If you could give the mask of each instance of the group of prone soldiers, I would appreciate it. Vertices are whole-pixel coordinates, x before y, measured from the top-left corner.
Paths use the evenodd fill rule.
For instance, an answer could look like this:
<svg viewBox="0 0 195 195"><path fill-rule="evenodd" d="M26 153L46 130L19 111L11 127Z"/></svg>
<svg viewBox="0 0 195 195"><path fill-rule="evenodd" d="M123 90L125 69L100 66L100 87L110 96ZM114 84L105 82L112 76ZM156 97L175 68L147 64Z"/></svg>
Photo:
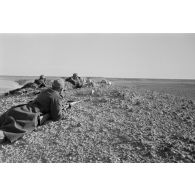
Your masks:
<svg viewBox="0 0 195 195"><path fill-rule="evenodd" d="M9 95L22 94L30 91L28 90L32 88L33 94L37 94L41 92L39 91L43 88L49 87L49 82L47 82L46 77L43 75L42 74L39 78L34 80L34 82L29 82L22 86L22 87L12 90L9 91L4 94L5 96ZM98 83L96 83L92 80L88 78L86 79L79 77L77 73L74 73L71 77L65 78L64 81L71 83L73 89L78 89L84 87L95 87ZM111 85L111 82L104 79L103 80L99 82L100 86L103 85Z"/></svg>
<svg viewBox="0 0 195 195"><path fill-rule="evenodd" d="M29 133L36 129L39 126L43 125L46 121L50 120L55 121L61 120L63 117L64 110L71 108L74 104L85 100L75 101L68 101L67 104L63 105L63 92L65 89L65 81L70 82L73 86L73 88L81 88L86 86L87 82L88 85L90 80L89 78L86 83L81 77L79 77L75 72L72 76L65 79L60 78L55 80L51 83L51 86L47 86L46 77L42 75L32 83L27 83L22 87L8 92L7 94L14 94L26 89L29 88L33 89L34 92L37 88L41 88L40 92L35 99L27 103L22 104L13 106L5 112L0 115L0 144L7 141L11 143L23 137L27 133ZM103 80L100 82L104 83L107 82ZM42 88L46 88L43 91Z"/></svg>
<svg viewBox="0 0 195 195"><path fill-rule="evenodd" d="M34 80L34 82L29 82L22 86L22 87L12 90L9 91L5 93L5 96L10 95L19 94L25 92L26 92L27 89L31 89L36 90L41 89L49 86L47 86L46 77L43 75L42 74L39 78ZM64 80L72 84L72 87L76 89L77 88L82 88L84 85L84 83L81 77L79 77L77 73L75 73L70 77L69 77Z"/></svg>
<svg viewBox="0 0 195 195"><path fill-rule="evenodd" d="M71 101L66 105L63 105L62 100L63 99L62 95L65 85L65 81L70 82L74 88L81 88L82 86L81 78L77 74L73 74L73 76L66 79L59 78L53 81L50 87L46 85L46 78L42 75L32 83L28 83L22 87L11 91L7 94L13 94L27 88L42 88L46 87L46 89L40 91L37 97L33 100L27 103L13 106L4 113L0 115L0 144L7 141L12 143L22 137L27 133L29 133L36 129L38 126L43 125L46 121L50 120L55 121L61 120L63 117L63 111L68 109L77 102Z"/></svg>

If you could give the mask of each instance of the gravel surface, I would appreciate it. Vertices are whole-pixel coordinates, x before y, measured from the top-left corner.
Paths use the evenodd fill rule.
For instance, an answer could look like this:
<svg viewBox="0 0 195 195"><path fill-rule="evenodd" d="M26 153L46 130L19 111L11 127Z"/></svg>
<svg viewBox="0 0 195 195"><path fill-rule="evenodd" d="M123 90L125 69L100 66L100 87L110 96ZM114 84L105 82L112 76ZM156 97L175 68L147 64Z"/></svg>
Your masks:
<svg viewBox="0 0 195 195"><path fill-rule="evenodd" d="M192 100L163 93L141 89L134 87L125 87L113 85L93 88L95 93L91 94L91 89L67 90L65 94L64 103L68 100L87 100L77 104L70 110L64 113L63 120L56 122L49 122L32 133L26 135L21 139L12 144L6 144L0 145L0 162L42 162L46 163L53 162L97 162L118 163L133 162L138 163L145 162L149 163L156 162L195 162L195 104ZM14 105L21 104L29 101L35 98L32 90L27 93L0 98L1 114Z"/></svg>

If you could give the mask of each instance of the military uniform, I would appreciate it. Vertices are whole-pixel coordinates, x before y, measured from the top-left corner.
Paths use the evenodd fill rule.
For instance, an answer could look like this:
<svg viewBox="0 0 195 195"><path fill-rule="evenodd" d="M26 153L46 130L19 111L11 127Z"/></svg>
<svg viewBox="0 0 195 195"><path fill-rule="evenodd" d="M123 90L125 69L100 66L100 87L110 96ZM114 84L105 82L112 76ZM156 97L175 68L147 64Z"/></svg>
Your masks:
<svg viewBox="0 0 195 195"><path fill-rule="evenodd" d="M75 88L81 88L83 86L83 82L81 78L77 76L75 77L71 76L73 77L69 77L64 80L67 81L71 83Z"/></svg>
<svg viewBox="0 0 195 195"><path fill-rule="evenodd" d="M46 78L38 78L40 79L35 79L35 81L33 82L26 83L25 85L20 88L15 89L10 91L6 93L5 94L5 95L9 95L10 93L11 95L18 94L22 94L20 93L24 92L25 89L31 89L29 88L33 89L46 87Z"/></svg>
<svg viewBox="0 0 195 195"><path fill-rule="evenodd" d="M11 142L13 142L24 135L24 134L32 132L39 124L39 117L44 114L49 114L51 120L56 121L61 119L62 117L62 110L61 101L62 99L59 92L54 90L50 88L47 89L42 91L35 100L23 105L14 106L2 115L0 117L0 130L2 130L4 134L5 138L6 138Z"/></svg>

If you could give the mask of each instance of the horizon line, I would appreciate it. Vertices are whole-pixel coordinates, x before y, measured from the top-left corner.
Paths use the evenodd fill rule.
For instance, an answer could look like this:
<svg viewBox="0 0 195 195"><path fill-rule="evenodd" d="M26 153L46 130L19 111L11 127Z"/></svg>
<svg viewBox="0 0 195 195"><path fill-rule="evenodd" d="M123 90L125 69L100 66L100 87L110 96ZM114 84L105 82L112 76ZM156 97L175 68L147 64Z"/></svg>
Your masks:
<svg viewBox="0 0 195 195"><path fill-rule="evenodd" d="M100 76L80 76L83 77L100 78L104 78L117 79L139 79L154 80L195 80L195 78L156 78L140 77L116 77ZM5 76L12 77L37 77L40 75L0 75L0 77L7 77ZM63 76L57 75L59 76L53 75L46 75L46 77L70 77L68 76Z"/></svg>

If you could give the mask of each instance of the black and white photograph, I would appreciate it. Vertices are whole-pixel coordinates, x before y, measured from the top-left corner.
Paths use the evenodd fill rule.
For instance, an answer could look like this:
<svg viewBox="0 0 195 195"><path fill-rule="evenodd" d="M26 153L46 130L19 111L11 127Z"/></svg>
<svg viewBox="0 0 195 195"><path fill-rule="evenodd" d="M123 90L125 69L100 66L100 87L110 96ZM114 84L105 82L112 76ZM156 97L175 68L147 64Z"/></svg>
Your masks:
<svg viewBox="0 0 195 195"><path fill-rule="evenodd" d="M64 0L0 0L0 174L1 194L18 194L22 195L47 194L111 195L120 194L151 195L178 194L193 194L194 189L195 135L195 29L194 22L195 14L194 9L195 5L192 0L98 0L76 0L72 1Z"/></svg>
<svg viewBox="0 0 195 195"><path fill-rule="evenodd" d="M77 163L156 163L195 162L195 46L195 34L165 34L146 33L102 34L68 34L63 33L59 34L0 34L1 92L1 113L0 122L1 162L12 162Z"/></svg>

